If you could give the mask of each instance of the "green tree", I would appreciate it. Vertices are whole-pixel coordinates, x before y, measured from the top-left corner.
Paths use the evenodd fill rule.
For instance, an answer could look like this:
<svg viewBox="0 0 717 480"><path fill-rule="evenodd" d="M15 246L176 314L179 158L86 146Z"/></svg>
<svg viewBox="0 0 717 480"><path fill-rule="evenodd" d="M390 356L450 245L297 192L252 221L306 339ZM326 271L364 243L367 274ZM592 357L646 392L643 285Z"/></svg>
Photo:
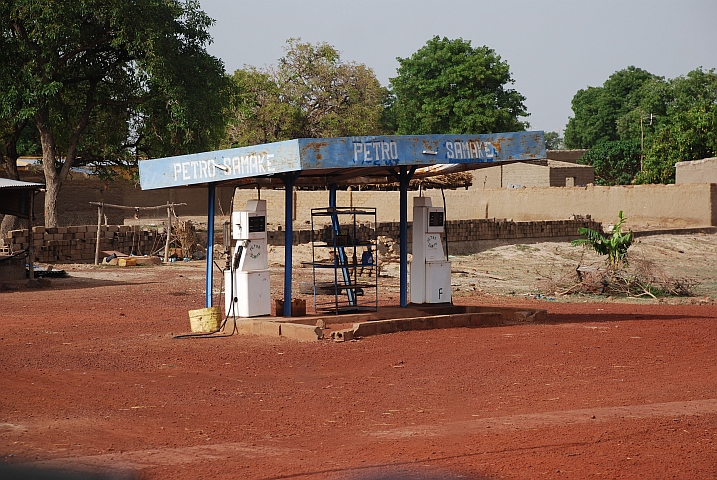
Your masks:
<svg viewBox="0 0 717 480"><path fill-rule="evenodd" d="M644 153L651 141L661 121L665 119L667 106L673 95L669 82L660 77L655 77L644 82L637 92L633 96L634 102L627 106L627 112L615 121L619 139L626 140L639 140Z"/></svg>
<svg viewBox="0 0 717 480"><path fill-rule="evenodd" d="M653 137L645 158L644 171L639 174L637 179L638 183L674 183L675 175L675 164L680 161L687 161L717 156L717 74L714 70L704 71L700 68L689 72L686 76L678 77L670 81L671 98L666 107L666 111Z"/></svg>
<svg viewBox="0 0 717 480"><path fill-rule="evenodd" d="M18 158L23 155L37 155L40 151L39 142L36 133L27 120L16 123L0 119L0 176L16 180L20 180L17 164ZM19 227L19 218L12 215L4 215L0 214L0 244L8 231L15 229Z"/></svg>
<svg viewBox="0 0 717 480"><path fill-rule="evenodd" d="M653 110L657 106L652 106L650 102L660 102L659 87L663 80L642 69L631 66L626 69L616 72L607 79L601 87L589 87L576 93L572 100L573 117L569 118L565 133L565 144L567 148L591 148L599 142L635 138L633 129L627 128L635 124L622 119L628 114L643 105L642 113L661 113ZM622 133L619 129L619 122L623 121ZM651 88L642 88L647 83Z"/></svg>
<svg viewBox="0 0 717 480"><path fill-rule="evenodd" d="M399 66L396 77L390 79L391 87L395 100L392 107L398 134L465 133L488 133L526 130L527 123L518 119L529 115L524 104L525 97L508 86L514 82L511 75L509 65L493 50L485 46L473 48L470 41L459 39L451 40L435 36L409 58L398 58Z"/></svg>
<svg viewBox="0 0 717 480"><path fill-rule="evenodd" d="M717 75L714 70L696 69L683 76L667 81L634 67L630 67L611 76L602 87L592 87L578 92L573 99L574 118L569 118L564 141L569 148L592 148L603 144L597 151L585 158L596 164L596 177L607 184L622 183L634 174L634 183L673 183L676 162L700 159L717 155ZM634 172L634 145L628 148L618 140L638 142L643 160L641 172ZM601 174L597 170L601 166L609 166ZM618 172L618 168L625 168L625 172Z"/></svg>
<svg viewBox="0 0 717 480"><path fill-rule="evenodd" d="M551 132L544 132L545 149L550 150L555 150L563 148L563 141L564 139L560 136L558 132L554 132L550 131Z"/></svg>
<svg viewBox="0 0 717 480"><path fill-rule="evenodd" d="M240 146L288 139L380 134L382 113L387 92L376 79L373 71L364 65L341 60L339 51L325 42L315 44L305 43L293 38L288 40L284 56L279 60L278 65L263 69L248 67L236 71L231 78L234 84L231 119L225 143L229 146Z"/></svg>
<svg viewBox="0 0 717 480"><path fill-rule="evenodd" d="M623 185L632 183L641 167L641 149L640 142L636 140L618 140L616 141L604 141L597 144L578 160L579 163L593 166L595 171L595 184L600 185Z"/></svg>
<svg viewBox="0 0 717 480"><path fill-rule="evenodd" d="M134 154L183 153L205 149L222 136L224 124L221 107L225 81L222 63L208 54L204 48L210 40L208 29L212 22L199 8L198 2L191 0L79 0L71 2L39 2L32 0L10 0L0 4L0 24L4 65L0 74L0 112L3 120L14 122L30 119L39 133L46 185L45 220L48 226L57 226L57 195L71 168L81 163L104 158L112 152L121 160L128 155L127 148L135 147Z"/></svg>
<svg viewBox="0 0 717 480"><path fill-rule="evenodd" d="M282 100L279 87L269 72L259 70L253 67L247 67L235 71L231 78L234 84L234 93L231 104L232 108L226 137L224 143L226 147L234 147L267 143L294 138L298 137L300 120L300 112Z"/></svg>

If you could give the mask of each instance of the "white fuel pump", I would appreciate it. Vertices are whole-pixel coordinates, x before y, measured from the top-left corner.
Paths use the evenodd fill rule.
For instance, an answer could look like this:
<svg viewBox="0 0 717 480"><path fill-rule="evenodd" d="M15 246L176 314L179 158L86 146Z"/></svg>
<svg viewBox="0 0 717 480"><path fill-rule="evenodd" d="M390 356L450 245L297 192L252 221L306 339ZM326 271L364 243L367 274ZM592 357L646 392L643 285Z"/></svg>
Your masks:
<svg viewBox="0 0 717 480"><path fill-rule="evenodd" d="M412 260L410 266L410 301L417 304L428 303L451 303L451 265L444 253L441 235L444 231L445 213L443 207L433 207L430 197L414 197L413 222Z"/></svg>
<svg viewBox="0 0 717 480"><path fill-rule="evenodd" d="M232 238L235 242L229 268L224 272L225 290L225 315L235 317L251 317L271 314L270 281L268 265L268 256L266 226L266 200L248 200L245 211L238 211L232 212L231 223L231 230Z"/></svg>

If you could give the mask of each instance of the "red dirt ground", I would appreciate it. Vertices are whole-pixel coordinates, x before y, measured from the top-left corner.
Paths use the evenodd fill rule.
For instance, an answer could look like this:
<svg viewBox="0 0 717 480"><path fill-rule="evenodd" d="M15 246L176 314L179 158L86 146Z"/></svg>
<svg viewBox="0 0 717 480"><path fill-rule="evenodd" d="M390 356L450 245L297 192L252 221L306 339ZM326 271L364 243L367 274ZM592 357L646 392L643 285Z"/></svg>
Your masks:
<svg viewBox="0 0 717 480"><path fill-rule="evenodd" d="M104 478L181 479L351 479L702 478L717 479L717 306L610 303L563 303L484 296L456 297L456 304L520 303L549 310L550 322L489 328L406 332L339 343L328 341L304 343L279 338L235 336L229 338L177 340L172 335L188 331L187 310L204 306L202 270L168 266L145 269L131 280L118 268L105 280L55 279L51 288L0 293L0 477L12 477L9 468L64 469L104 473Z"/></svg>

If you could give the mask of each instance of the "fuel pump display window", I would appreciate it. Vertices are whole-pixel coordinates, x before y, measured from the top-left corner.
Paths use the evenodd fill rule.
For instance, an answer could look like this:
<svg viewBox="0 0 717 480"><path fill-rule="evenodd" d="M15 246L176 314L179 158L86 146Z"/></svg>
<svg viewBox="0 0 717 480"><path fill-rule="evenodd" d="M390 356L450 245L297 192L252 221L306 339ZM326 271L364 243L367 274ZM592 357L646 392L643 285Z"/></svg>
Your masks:
<svg viewBox="0 0 717 480"><path fill-rule="evenodd" d="M444 227L444 211L429 211L429 227Z"/></svg>
<svg viewBox="0 0 717 480"><path fill-rule="evenodd" d="M249 233L253 233L264 232L266 228L265 227L265 216L250 216L248 220L249 226Z"/></svg>

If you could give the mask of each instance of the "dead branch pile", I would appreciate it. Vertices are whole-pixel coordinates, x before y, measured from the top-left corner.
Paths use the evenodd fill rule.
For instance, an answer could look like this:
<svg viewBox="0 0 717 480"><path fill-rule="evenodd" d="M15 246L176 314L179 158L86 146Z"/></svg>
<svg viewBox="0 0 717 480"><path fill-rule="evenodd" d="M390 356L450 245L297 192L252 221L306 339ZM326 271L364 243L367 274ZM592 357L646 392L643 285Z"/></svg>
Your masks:
<svg viewBox="0 0 717 480"><path fill-rule="evenodd" d="M418 188L418 185L421 185L425 188L441 188L454 189L464 187L462 188L467 188L472 185L473 177L473 172L468 171L466 172L458 172L412 180L409 185L414 188Z"/></svg>
<svg viewBox="0 0 717 480"><path fill-rule="evenodd" d="M447 174L421 178L411 180L409 184L409 189L418 190L420 185L425 189L439 189L441 188L448 189L469 188L472 184L474 174L470 171L464 172L456 172ZM400 186L398 182L389 183L374 185L364 185L360 186L360 190L385 190L389 191L398 190Z"/></svg>
<svg viewBox="0 0 717 480"><path fill-rule="evenodd" d="M611 269L604 266L588 266L580 265L573 271L554 273L543 276L538 285L541 291L559 296L579 293L612 296L619 296L636 297L649 296L653 298L660 296L693 296L694 288L699 284L697 280L685 277L672 277L652 262L641 258L631 259L630 267L619 269Z"/></svg>
<svg viewBox="0 0 717 480"><path fill-rule="evenodd" d="M192 255L197 247L197 241L196 230L191 220L179 220L177 224L173 226L173 232L176 239L182 249L183 256L186 258L192 258Z"/></svg>

